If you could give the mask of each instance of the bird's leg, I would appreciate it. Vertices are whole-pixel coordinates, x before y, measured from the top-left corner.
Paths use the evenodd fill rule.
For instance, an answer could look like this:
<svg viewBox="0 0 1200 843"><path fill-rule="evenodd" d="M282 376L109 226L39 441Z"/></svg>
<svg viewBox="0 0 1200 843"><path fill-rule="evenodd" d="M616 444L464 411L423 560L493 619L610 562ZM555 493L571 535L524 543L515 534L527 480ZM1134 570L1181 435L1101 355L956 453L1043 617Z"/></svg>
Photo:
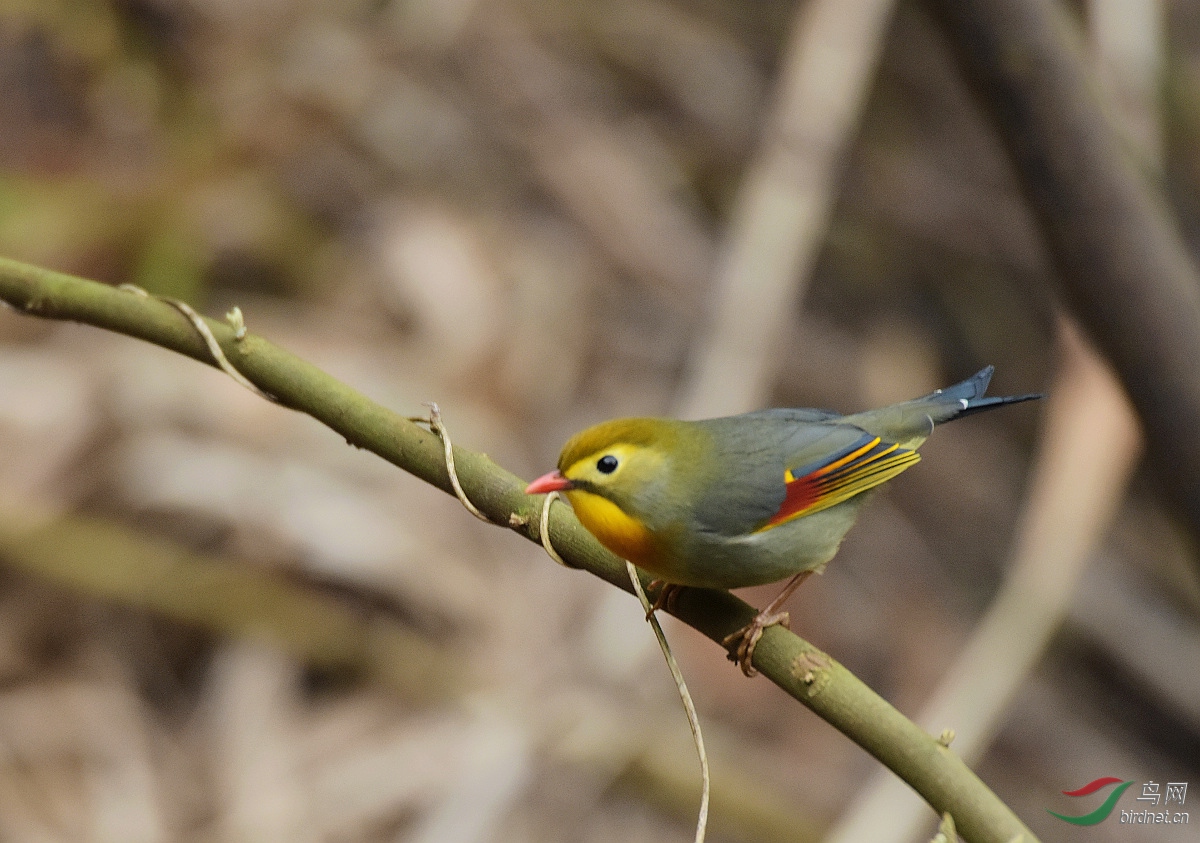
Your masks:
<svg viewBox="0 0 1200 843"><path fill-rule="evenodd" d="M669 612L674 613L677 596L686 586L655 579L650 584L651 589L658 587L659 589L655 599L646 615L647 622L656 611L665 607Z"/></svg>
<svg viewBox="0 0 1200 843"><path fill-rule="evenodd" d="M806 570L797 574L787 583L782 591L768 606L761 610L749 624L723 639L722 645L731 650L729 657L731 661L737 661L746 677L752 677L758 673L751 663L755 647L767 627L779 624L786 628L790 628L790 617L788 612L779 609L803 582L812 574L813 570ZM731 649L736 645L736 650Z"/></svg>

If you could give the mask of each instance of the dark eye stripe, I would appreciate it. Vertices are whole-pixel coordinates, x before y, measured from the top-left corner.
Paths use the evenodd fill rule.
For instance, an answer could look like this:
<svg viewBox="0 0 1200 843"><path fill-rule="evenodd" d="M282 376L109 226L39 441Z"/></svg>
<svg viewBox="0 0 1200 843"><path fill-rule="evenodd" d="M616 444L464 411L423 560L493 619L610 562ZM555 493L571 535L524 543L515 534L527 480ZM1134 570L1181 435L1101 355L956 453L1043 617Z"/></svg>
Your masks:
<svg viewBox="0 0 1200 843"><path fill-rule="evenodd" d="M615 471L618 466L618 462L617 458L611 455L605 455L600 458L596 464L597 470L604 474L610 474Z"/></svg>

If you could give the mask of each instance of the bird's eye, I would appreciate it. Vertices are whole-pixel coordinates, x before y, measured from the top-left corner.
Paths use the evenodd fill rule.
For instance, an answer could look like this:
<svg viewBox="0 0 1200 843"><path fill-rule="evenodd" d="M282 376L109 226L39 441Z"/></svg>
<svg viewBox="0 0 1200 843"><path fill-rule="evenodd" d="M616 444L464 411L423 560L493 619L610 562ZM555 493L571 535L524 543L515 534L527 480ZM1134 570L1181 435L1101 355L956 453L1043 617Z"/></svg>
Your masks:
<svg viewBox="0 0 1200 843"><path fill-rule="evenodd" d="M610 474L615 471L618 466L618 462L617 458L611 455L605 455L599 459L596 465L598 471L604 474Z"/></svg>

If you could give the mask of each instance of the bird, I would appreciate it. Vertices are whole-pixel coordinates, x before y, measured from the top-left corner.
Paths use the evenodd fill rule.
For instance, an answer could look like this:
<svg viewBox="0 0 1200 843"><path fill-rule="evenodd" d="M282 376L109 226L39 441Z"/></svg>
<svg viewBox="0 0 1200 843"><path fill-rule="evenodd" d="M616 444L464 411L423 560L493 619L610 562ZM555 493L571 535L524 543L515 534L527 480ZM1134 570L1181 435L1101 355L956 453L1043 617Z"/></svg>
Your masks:
<svg viewBox="0 0 1200 843"><path fill-rule="evenodd" d="M760 585L791 578L779 596L723 642L747 677L757 673L752 664L754 649L765 628L791 621L782 604L810 574L824 570L874 490L921 460L917 450L939 424L972 414L1043 397L1037 393L999 397L984 397L995 367L988 366L964 381L915 399L847 416L821 409L777 408L697 421L656 418L624 418L603 422L574 435L562 449L556 468L528 484L526 494L563 493L583 526L606 548L648 572L663 585L653 609L685 587L728 589Z"/></svg>

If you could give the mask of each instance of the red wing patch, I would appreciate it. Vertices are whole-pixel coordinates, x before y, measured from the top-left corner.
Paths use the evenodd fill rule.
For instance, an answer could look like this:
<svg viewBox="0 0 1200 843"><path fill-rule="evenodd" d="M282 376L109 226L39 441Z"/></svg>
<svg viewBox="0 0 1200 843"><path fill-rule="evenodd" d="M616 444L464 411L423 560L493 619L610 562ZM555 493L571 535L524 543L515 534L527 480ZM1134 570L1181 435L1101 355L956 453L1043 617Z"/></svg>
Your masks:
<svg viewBox="0 0 1200 843"><path fill-rule="evenodd" d="M796 518L813 514L841 503L892 478L920 460L919 454L913 450L902 448L893 443L884 443L879 437L865 438L848 450L797 478L790 469L785 473L786 497L780 508L761 529L766 530Z"/></svg>

